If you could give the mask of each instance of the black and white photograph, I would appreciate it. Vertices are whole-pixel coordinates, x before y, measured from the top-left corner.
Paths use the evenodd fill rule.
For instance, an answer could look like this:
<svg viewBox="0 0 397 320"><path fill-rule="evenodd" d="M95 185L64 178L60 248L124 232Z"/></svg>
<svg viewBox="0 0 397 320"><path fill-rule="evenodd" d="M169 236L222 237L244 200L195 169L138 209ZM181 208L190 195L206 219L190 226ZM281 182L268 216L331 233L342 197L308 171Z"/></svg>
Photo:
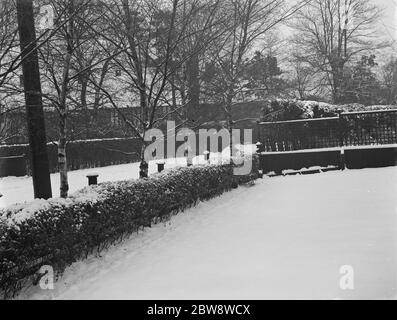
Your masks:
<svg viewBox="0 0 397 320"><path fill-rule="evenodd" d="M0 0L0 301L54 300L147 301L139 311L148 319L218 316L259 317L258 308L248 301L308 301L397 300L397 0ZM190 301L187 307L177 302Z"/></svg>

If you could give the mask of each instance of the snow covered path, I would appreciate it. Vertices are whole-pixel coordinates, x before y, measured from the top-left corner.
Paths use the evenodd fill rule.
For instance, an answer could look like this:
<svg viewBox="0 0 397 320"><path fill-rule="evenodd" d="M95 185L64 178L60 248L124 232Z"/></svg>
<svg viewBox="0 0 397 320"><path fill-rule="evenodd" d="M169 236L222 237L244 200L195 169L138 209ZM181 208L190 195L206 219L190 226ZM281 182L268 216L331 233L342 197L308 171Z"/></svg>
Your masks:
<svg viewBox="0 0 397 320"><path fill-rule="evenodd" d="M166 224L157 225L112 248L100 257L92 257L87 260L73 264L58 282L54 291L46 292L33 288L22 294L20 298L41 299L278 299L367 299L391 298L397 295L397 214L396 210L397 168L385 168L328 173L309 176L282 177L260 180L255 187L243 187L175 216ZM340 268L345 265L353 266L355 290L345 291L340 289Z"/></svg>

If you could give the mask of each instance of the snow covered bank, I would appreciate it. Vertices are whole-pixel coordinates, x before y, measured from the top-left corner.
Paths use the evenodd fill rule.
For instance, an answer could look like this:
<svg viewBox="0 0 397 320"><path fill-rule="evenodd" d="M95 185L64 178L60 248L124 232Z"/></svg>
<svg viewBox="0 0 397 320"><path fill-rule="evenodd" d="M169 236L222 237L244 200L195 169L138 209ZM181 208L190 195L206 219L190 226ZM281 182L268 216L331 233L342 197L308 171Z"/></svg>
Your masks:
<svg viewBox="0 0 397 320"><path fill-rule="evenodd" d="M113 248L101 256L73 264L56 284L54 291L46 292L33 288L22 294L20 298L39 299L283 299L370 299L391 298L397 295L397 214L396 210L397 168L385 168L338 172L333 172L310 176L281 177L263 180L251 188L244 187L192 209L173 218L169 223L157 225ZM355 290L343 292L339 285L341 277L340 268L346 265L353 266Z"/></svg>

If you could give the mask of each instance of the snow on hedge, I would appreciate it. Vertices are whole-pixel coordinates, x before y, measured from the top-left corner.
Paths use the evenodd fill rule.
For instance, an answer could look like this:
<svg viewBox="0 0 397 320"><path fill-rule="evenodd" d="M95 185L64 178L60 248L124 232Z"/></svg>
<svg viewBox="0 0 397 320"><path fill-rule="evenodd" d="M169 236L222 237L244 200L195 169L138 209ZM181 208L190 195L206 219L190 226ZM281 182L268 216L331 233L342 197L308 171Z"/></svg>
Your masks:
<svg viewBox="0 0 397 320"><path fill-rule="evenodd" d="M27 275L32 275L38 270L32 261L39 261L44 265L52 265L57 273L62 273L65 267L79 258L116 242L121 238L146 227L150 227L153 222L161 221L202 201L209 200L243 184L251 182L258 177L257 166L248 176L234 176L234 165L214 165L208 164L185 168L178 168L158 174L146 179L109 182L86 188L72 195L67 199L36 200L26 204L13 206L0 212L0 297L3 289L5 296L16 293L24 282Z"/></svg>
<svg viewBox="0 0 397 320"><path fill-rule="evenodd" d="M342 113L349 112L355 112L376 111L397 109L397 106L389 105L379 105L367 106L356 103L341 105L336 105L323 102L294 100L280 99L270 102L270 108L263 108L262 113L262 121L280 121L293 120L306 119L330 117L335 117Z"/></svg>
<svg viewBox="0 0 397 320"><path fill-rule="evenodd" d="M76 204L88 203L93 204L106 197L106 192L98 193L95 186L91 187L88 187L71 195L66 199L58 198L48 199L50 200L36 199L31 202L20 204L16 204L9 207L9 208L0 210L0 223L4 223L9 226L13 226L18 228L18 225L29 219L32 219L38 213L48 210L52 207L62 206L65 207L69 207Z"/></svg>

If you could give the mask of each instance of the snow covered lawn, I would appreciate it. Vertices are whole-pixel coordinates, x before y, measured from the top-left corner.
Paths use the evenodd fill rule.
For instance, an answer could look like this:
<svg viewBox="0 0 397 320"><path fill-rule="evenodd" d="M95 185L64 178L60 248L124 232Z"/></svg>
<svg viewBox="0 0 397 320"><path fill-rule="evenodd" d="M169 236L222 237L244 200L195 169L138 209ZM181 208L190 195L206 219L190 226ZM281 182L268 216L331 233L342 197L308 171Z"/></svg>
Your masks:
<svg viewBox="0 0 397 320"><path fill-rule="evenodd" d="M69 195L82 189L88 185L87 175L94 173L99 174L98 183L135 179L139 179L139 167L140 163L127 164L96 168L72 171L68 172L69 186ZM33 183L31 177L6 177L0 179L0 194L3 194L0 198L0 208L5 208L18 203L30 202L34 200ZM187 162L186 158L175 158L165 160L165 170L181 166L186 166ZM226 148L222 153L210 153L210 159L211 163L219 163L220 161L229 159L230 149ZM54 198L59 197L60 191L59 192L60 180L59 173L51 174L52 193ZM243 146L237 145L236 148L248 154L252 154L256 149L256 145L249 145ZM149 174L157 173L157 163L162 162L157 160L149 162ZM193 158L193 164L207 164L203 155Z"/></svg>
<svg viewBox="0 0 397 320"><path fill-rule="evenodd" d="M346 299L391 298L397 296L397 214L396 210L397 168L384 168L319 174L310 176L300 176L265 178L252 187L243 187L173 217L169 223L159 225L133 236L128 240L97 257L73 264L56 284L55 291L45 292L33 287L23 293L19 298L40 299L274 299ZM354 291L343 291L340 287L340 268L346 265L354 268Z"/></svg>
<svg viewBox="0 0 397 320"><path fill-rule="evenodd" d="M87 174L94 173L99 174L98 183L133 179L137 179L139 176L139 163L127 164L73 171L69 172L69 180L70 194L82 189L88 185ZM33 183L31 177L8 177L4 178L0 178L0 192L3 196L0 200L0 208L4 208L16 203L20 203L33 201ZM58 173L51 174L51 179L53 195L55 197L59 197L59 188L60 182ZM172 159L167 161L166 165L166 169L169 169L179 165L186 166L186 159ZM149 168L149 172L152 173L157 172L156 162L151 162Z"/></svg>

